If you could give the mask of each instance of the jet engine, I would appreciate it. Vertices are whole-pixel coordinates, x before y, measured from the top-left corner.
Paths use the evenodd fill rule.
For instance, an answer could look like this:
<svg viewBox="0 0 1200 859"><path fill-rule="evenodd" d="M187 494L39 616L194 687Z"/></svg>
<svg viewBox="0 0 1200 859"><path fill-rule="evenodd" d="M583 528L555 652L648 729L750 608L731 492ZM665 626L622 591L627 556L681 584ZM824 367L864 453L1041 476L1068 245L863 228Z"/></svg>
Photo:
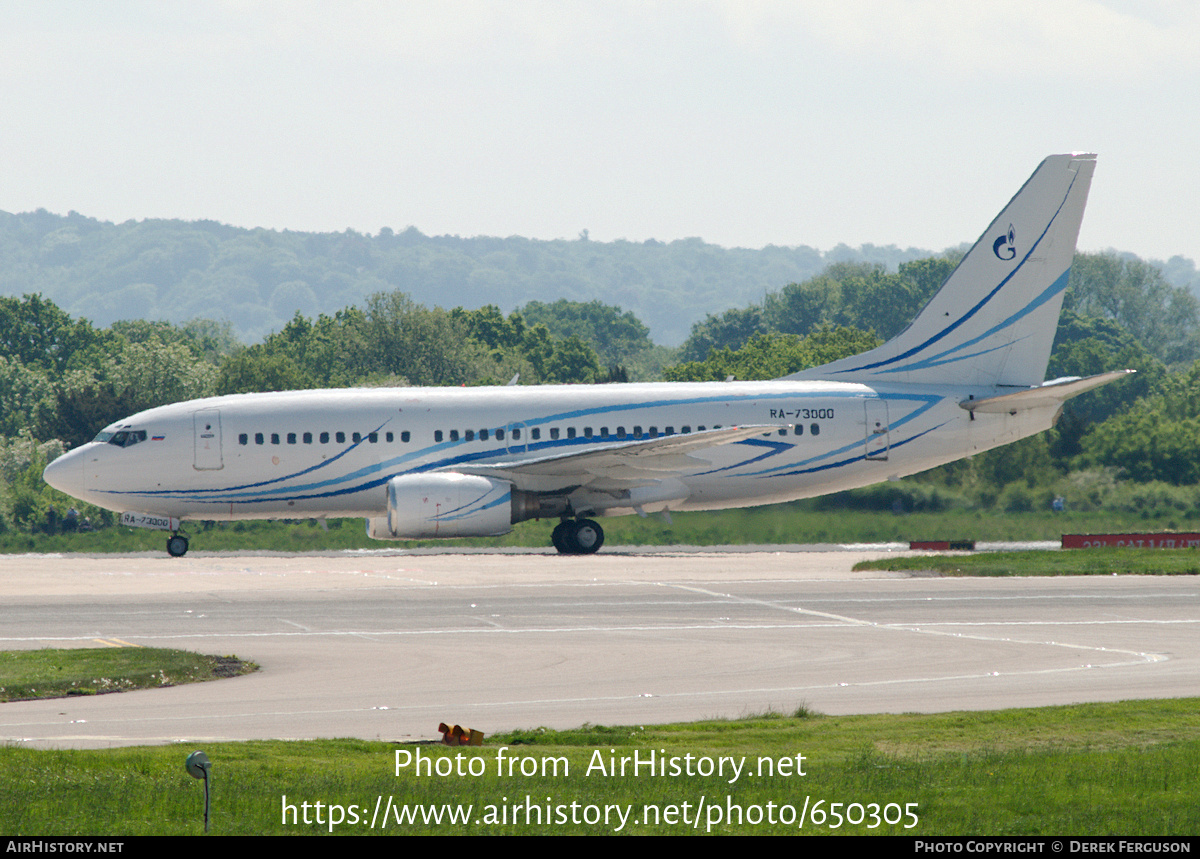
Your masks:
<svg viewBox="0 0 1200 859"><path fill-rule="evenodd" d="M402 474L387 483L387 516L367 519L367 534L374 539L405 539L498 536L509 532L516 521L560 515L566 508L566 498L546 498L515 489L507 482L486 477L450 472Z"/></svg>
<svg viewBox="0 0 1200 859"><path fill-rule="evenodd" d="M412 539L503 535L512 529L511 484L484 477L452 473L421 473L397 476L387 483L387 517L368 519L367 534L376 539Z"/></svg>

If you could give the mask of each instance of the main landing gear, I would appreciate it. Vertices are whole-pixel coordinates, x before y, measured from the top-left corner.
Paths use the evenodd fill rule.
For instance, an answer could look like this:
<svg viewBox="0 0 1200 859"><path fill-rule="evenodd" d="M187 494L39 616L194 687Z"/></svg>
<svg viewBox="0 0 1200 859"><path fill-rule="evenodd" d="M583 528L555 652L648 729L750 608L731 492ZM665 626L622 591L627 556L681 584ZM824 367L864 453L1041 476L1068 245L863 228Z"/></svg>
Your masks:
<svg viewBox="0 0 1200 859"><path fill-rule="evenodd" d="M188 551L189 543L187 537L179 533L175 533L168 539L166 548L168 553L171 557L182 557Z"/></svg>
<svg viewBox="0 0 1200 859"><path fill-rule="evenodd" d="M588 519L564 520L555 527L551 535L552 543L559 553L578 555L595 553L602 547L604 540L603 530L595 521Z"/></svg>

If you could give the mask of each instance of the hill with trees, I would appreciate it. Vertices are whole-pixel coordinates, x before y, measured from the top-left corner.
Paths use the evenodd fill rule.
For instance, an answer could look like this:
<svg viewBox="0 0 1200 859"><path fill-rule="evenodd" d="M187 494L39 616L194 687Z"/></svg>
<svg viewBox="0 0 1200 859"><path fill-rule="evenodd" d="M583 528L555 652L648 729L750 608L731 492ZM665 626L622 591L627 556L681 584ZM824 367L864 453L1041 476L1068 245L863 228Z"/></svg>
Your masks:
<svg viewBox="0 0 1200 859"><path fill-rule="evenodd" d="M656 343L677 346L696 319L756 300L785 284L805 280L833 262L878 262L890 269L928 253L891 247L835 248L825 254L809 247L723 248L698 239L597 242L582 234L577 240L441 236L427 236L412 227L398 233L386 227L374 236L348 230L341 233L309 233L238 228L209 221L146 220L112 224L73 213L63 216L41 210L19 214L0 213L0 295L42 294L71 315L104 327L117 320L138 318L183 323L197 317L228 320L236 337L249 344L280 330L297 312L310 317L361 304L375 293L401 291L420 304L477 308L492 304L507 313L532 302L550 304L563 299L584 304L596 300L622 307L649 328Z"/></svg>

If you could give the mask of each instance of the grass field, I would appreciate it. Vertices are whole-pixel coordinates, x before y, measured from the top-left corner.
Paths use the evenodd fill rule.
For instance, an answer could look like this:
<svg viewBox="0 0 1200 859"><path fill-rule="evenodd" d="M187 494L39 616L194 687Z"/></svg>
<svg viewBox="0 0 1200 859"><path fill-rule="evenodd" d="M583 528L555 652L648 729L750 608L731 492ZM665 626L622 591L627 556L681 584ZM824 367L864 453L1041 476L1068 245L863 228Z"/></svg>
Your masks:
<svg viewBox="0 0 1200 859"><path fill-rule="evenodd" d="M1020 576L1097 575L1200 575L1200 554L1191 549L1156 550L1123 548L1091 548L1063 551L981 552L969 554L930 555L917 557L895 557L856 563L854 570L928 571L947 576Z"/></svg>
<svg viewBox="0 0 1200 859"><path fill-rule="evenodd" d="M764 507L693 513L672 513L669 524L663 516L606 518L601 521L606 534L606 545L717 545L886 542L939 539L997 540L1058 540L1062 534L1189 529L1194 525L1180 513L1151 516L1132 512L1001 513L967 510L902 513L846 509L819 509L816 502L797 502ZM548 547L552 522L523 522L505 537L436 541L374 541L366 536L362 520L329 520L328 531L312 520L281 522L186 523L193 551L257 549L300 552L304 551L423 546L519 546ZM0 553L165 551L166 533L117 527L89 533L55 534L0 533Z"/></svg>
<svg viewBox="0 0 1200 859"><path fill-rule="evenodd" d="M488 738L482 749L345 740L216 744L203 748L212 762L213 833L474 834L699 833L1172 835L1200 832L1196 785L1200 770L1200 700L1187 699L937 715L823 716L804 712L665 726L583 727L574 731L527 730ZM40 751L0 747L0 833L121 835L197 833L201 831L201 787L183 771L189 747L148 747L92 751ZM635 752L644 765L635 773L630 768ZM663 773L650 774L650 755Z"/></svg>
<svg viewBox="0 0 1200 859"><path fill-rule="evenodd" d="M0 702L110 693L149 688L159 688L236 676L257 670L257 666L233 656L208 656L177 650L125 646L117 647L0 651Z"/></svg>

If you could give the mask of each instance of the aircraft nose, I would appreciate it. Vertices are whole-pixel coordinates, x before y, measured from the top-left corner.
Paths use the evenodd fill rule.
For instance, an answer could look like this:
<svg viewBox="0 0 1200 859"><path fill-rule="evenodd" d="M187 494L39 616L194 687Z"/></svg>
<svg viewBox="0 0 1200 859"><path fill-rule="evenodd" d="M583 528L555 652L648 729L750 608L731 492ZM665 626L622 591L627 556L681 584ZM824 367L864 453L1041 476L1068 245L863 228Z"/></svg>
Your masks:
<svg viewBox="0 0 1200 859"><path fill-rule="evenodd" d="M54 488L78 498L83 489L83 458L76 452L69 452L59 457L45 467L43 474L44 481Z"/></svg>

